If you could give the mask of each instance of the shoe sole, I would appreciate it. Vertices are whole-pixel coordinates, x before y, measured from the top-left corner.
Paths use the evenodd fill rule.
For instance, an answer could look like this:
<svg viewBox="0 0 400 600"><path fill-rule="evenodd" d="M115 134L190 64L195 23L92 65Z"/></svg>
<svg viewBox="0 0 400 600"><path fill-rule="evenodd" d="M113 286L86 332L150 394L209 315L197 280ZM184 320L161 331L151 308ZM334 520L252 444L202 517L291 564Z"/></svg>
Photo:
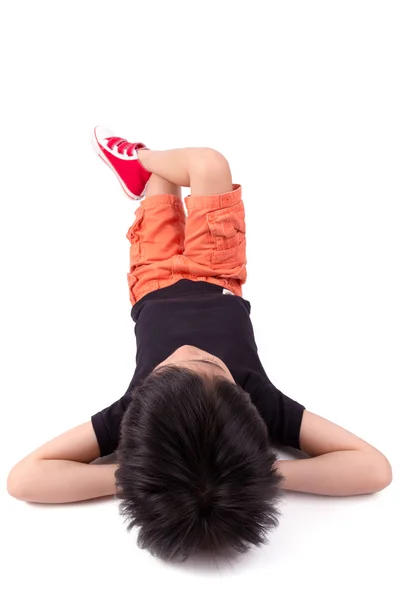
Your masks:
<svg viewBox="0 0 400 600"><path fill-rule="evenodd" d="M101 147L98 142L95 133L94 129L91 138L92 145L94 150L103 161L113 172L119 181L124 192L131 200L138 201L142 200L144 197L147 184L142 195L138 196L134 194L128 189L123 180L118 174L107 158L103 153Z"/></svg>

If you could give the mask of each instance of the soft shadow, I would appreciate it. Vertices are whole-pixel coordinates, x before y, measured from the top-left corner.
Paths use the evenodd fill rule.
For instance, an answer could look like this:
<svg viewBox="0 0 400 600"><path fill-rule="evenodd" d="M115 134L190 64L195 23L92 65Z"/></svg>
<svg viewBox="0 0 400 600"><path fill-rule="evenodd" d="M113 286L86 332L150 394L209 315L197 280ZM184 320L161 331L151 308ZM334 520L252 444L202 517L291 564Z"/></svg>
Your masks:
<svg viewBox="0 0 400 600"><path fill-rule="evenodd" d="M176 560L167 562L160 560L163 564L175 569L187 572L193 572L207 574L216 576L220 576L221 574L232 573L235 568L247 560L252 551L252 549L245 554L241 554L237 552L233 551L226 552L222 554L213 554L203 551L183 561Z"/></svg>
<svg viewBox="0 0 400 600"><path fill-rule="evenodd" d="M51 503L31 503L27 502L27 504L35 509L39 510L54 509L62 509L63 507L82 506L95 506L103 504L108 504L115 501L115 496L111 496L107 497L104 497L75 502Z"/></svg>
<svg viewBox="0 0 400 600"><path fill-rule="evenodd" d="M95 459L91 464L97 465L108 464L117 464L116 455L116 453L114 453L109 455Z"/></svg>
<svg viewBox="0 0 400 600"><path fill-rule="evenodd" d="M283 458L287 457L291 459L300 459L309 458L309 456L303 451L302 450L289 447L275 445L274 448L276 452L279 456Z"/></svg>
<svg viewBox="0 0 400 600"><path fill-rule="evenodd" d="M371 494L362 494L350 496L342 496L322 495L314 494L307 492L300 492L285 490L282 495L282 499L295 499L300 502L307 502L307 504L313 503L324 504L324 503L329 504L335 503L339 504L358 504L361 502L375 502L378 495L377 493Z"/></svg>

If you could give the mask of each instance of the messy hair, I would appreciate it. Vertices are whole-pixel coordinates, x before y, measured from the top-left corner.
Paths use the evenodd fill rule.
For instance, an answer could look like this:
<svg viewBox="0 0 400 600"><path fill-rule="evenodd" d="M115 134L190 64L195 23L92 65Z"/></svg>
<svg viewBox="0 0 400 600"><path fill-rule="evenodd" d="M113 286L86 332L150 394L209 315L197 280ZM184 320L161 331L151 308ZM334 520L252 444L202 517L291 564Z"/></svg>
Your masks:
<svg viewBox="0 0 400 600"><path fill-rule="evenodd" d="M278 522L279 485L281 478L274 466L276 457L270 446L267 428L246 392L237 385L223 378L210 380L192 371L174 366L169 366L152 373L133 393L132 400L124 416L117 458L119 466L116 472L117 496L121 501L121 512L125 517L128 530L138 526L138 546L165 560L184 559L200 550L218 554L225 551L245 552L252 546L258 546L268 541L268 533Z"/></svg>

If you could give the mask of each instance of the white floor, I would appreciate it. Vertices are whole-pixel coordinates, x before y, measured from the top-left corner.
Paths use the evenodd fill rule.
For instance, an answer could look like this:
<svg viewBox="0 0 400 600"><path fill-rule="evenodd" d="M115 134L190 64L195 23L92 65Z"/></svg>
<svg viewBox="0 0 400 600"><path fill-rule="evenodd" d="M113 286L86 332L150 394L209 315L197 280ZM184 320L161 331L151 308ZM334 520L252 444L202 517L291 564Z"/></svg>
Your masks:
<svg viewBox="0 0 400 600"><path fill-rule="evenodd" d="M400 594L396 556L399 529L398 446L399 364L399 161L400 157L399 14L397 2L200 2L147 2L8 3L2 23L1 50L6 62L3 72L0 203L1 282L1 365L2 456L1 537L2 558L1 598L14 599L157 597L167 598L246 597L257 592L264 598L398 598ZM17 460L51 437L83 421L124 394L134 368L134 333L127 288L128 242L125 238L135 208L88 145L91 128L99 122L155 148L206 145L218 148L230 158L235 181L242 183L247 210L249 277L244 293L252 302L253 320L260 352L271 381L308 408L348 428L382 450L393 463L394 483L376 496L335 499L288 494L283 501L281 523L269 545L231 563L190 562L180 566L164 564L136 548L134 534L126 534L114 499L67 506L28 506L6 496L5 475Z"/></svg>

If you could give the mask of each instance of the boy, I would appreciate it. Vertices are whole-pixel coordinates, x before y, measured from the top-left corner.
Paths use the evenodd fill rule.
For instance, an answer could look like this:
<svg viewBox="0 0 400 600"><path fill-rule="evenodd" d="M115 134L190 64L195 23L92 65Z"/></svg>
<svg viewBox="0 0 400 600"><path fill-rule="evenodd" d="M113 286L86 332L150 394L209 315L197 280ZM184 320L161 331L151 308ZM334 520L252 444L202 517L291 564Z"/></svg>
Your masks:
<svg viewBox="0 0 400 600"><path fill-rule="evenodd" d="M221 154L208 148L153 151L96 127L95 144L100 157L113 169L128 197L138 200L147 195L136 212L136 219L126 235L131 244L128 282L137 342L137 366L125 396L84 423L49 442L18 463L9 474L8 490L15 498L32 502L71 502L118 493L129 527L139 526L138 544L165 559L185 557L202 549L217 551L231 549L242 551L266 541L267 532L277 524L277 502L281 489L329 495L352 495L381 491L391 482L391 466L385 457L375 448L344 429L312 413L274 387L259 361L250 316L250 304L242 298L242 285L246 279L245 224L240 185L233 185L229 165ZM301 460L277 460L270 442L302 449L309 457ZM117 465L91 464L96 458L117 452ZM181 201L180 186L191 187L191 195L186 199L187 219Z"/></svg>

